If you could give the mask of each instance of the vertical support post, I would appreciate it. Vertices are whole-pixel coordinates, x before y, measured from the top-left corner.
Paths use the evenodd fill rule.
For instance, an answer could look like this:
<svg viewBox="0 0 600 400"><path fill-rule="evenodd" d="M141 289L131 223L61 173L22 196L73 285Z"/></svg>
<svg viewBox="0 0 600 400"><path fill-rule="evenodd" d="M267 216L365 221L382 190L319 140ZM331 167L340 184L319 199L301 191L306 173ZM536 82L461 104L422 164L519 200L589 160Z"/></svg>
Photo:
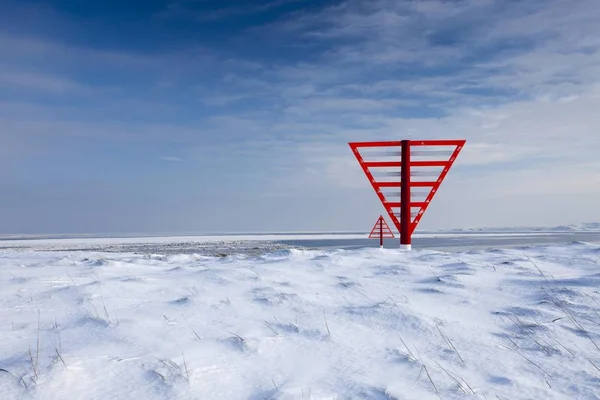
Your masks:
<svg viewBox="0 0 600 400"><path fill-rule="evenodd" d="M400 223L401 227L400 238L400 248L404 250L411 250L411 205L410 182L410 140L401 140L401 198Z"/></svg>
<svg viewBox="0 0 600 400"><path fill-rule="evenodd" d="M383 248L383 218L381 215L379 219L380 237L380 248Z"/></svg>

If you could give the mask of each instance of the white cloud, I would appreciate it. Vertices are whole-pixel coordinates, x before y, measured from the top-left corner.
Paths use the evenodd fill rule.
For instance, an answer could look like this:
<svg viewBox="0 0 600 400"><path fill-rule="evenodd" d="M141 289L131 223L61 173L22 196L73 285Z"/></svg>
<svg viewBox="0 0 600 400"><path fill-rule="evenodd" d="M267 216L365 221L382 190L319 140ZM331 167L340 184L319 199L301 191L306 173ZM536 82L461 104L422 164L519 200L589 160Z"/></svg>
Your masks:
<svg viewBox="0 0 600 400"><path fill-rule="evenodd" d="M161 160L169 162L180 163L185 161L182 158L173 156L164 156L160 158L162 159Z"/></svg>
<svg viewBox="0 0 600 400"><path fill-rule="evenodd" d="M86 85L81 84L73 80L67 78L45 74L27 72L7 71L0 70L0 86L36 89L57 94L63 94L65 93L87 95L93 93L93 89Z"/></svg>
<svg viewBox="0 0 600 400"><path fill-rule="evenodd" d="M1 136L17 148L58 138L91 138L118 143L182 144L187 165L210 163L205 170L256 186L253 193L297 200L319 196L355 203L356 215L346 215L347 208L331 208L331 220L347 228L351 218L367 222L380 213L380 205L347 146L348 141L435 138L465 138L468 143L423 221L424 226L542 224L600 220L600 210L589 201L600 196L598 153L600 146L600 81L600 8L595 0L568 1L556 0L518 2L498 0L432 1L351 0L313 12L294 13L286 20L258 29L282 46L302 39L309 55L297 59L237 60L209 51L190 49L164 55L143 55L61 45L39 39L0 36L0 57L10 58L11 72L0 80L55 93L79 93L86 85L52 72L62 64L72 62L84 73L94 66L119 71L144 71L153 82L169 82L158 95L123 87L118 95L109 93L99 105L103 114L81 119L75 110L58 108L49 104L0 106ZM51 68L34 76L14 67L36 64L45 59ZM315 205L316 199L297 211L299 220ZM178 121L173 115L187 109L188 121ZM154 123L152 117L172 118L168 123ZM157 155L165 161L179 162L179 157ZM213 79L204 77L208 69Z"/></svg>

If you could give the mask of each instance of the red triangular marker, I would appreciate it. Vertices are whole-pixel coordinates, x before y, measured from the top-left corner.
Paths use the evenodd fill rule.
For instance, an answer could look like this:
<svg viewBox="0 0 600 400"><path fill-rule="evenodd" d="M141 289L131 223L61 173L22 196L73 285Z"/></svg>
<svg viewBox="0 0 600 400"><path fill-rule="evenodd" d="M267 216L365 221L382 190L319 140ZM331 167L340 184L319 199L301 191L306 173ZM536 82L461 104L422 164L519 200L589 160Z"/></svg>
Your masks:
<svg viewBox="0 0 600 400"><path fill-rule="evenodd" d="M402 141L372 142L354 142L349 144L360 165L394 224L401 234L401 244L410 248L412 234L416 228L429 205L454 162L465 144L466 140L434 140L414 141L404 140ZM378 151L368 159L368 153L373 150ZM425 188L425 194L417 191L421 188ZM402 207L402 203L409 203L410 207ZM383 179L378 175L380 171L384 172ZM388 153L381 154L382 149ZM420 194L422 198L417 200Z"/></svg>
<svg viewBox="0 0 600 400"><path fill-rule="evenodd" d="M393 238L395 237L393 233L381 214L369 235L369 238L374 238L378 237L380 240L380 247L383 247L383 238Z"/></svg>

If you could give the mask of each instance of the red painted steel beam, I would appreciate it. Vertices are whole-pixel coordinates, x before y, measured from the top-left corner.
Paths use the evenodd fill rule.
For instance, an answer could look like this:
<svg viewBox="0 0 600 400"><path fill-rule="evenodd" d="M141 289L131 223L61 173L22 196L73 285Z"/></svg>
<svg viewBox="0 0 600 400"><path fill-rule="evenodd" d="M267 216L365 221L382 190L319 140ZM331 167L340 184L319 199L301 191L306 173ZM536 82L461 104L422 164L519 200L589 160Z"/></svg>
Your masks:
<svg viewBox="0 0 600 400"><path fill-rule="evenodd" d="M381 215L378 221L380 230L380 247L383 247L383 241L384 237L383 230L383 218Z"/></svg>
<svg viewBox="0 0 600 400"><path fill-rule="evenodd" d="M382 147L401 146L402 142L400 141L379 141L377 142L350 142L349 145L354 148L369 147Z"/></svg>
<svg viewBox="0 0 600 400"><path fill-rule="evenodd" d="M412 181L414 182L410 182L410 186L413 187L434 187L439 184L437 183L439 182L428 182Z"/></svg>
<svg viewBox="0 0 600 400"><path fill-rule="evenodd" d="M401 166L401 162L397 161L369 161L364 163L365 166L370 168L371 167L399 167Z"/></svg>
<svg viewBox="0 0 600 400"><path fill-rule="evenodd" d="M375 185L375 179L369 170L364 164L365 162L360 153L357 147L357 143L349 143L350 147L354 154L365 175L371 184L382 204L386 201L385 196L381 192ZM391 219L395 226L398 231L400 230L400 226L399 222L393 213L391 209L386 209Z"/></svg>
<svg viewBox="0 0 600 400"><path fill-rule="evenodd" d="M401 141L355 142L348 143L356 158L377 195L400 234L401 242L405 248L410 248L411 236L426 211L444 179L466 142L465 140L405 140ZM387 151L389 157L399 157L390 161L364 161L359 148L384 148L396 147ZM437 173L433 181L421 181L411 182L411 169L419 167L442 167L441 171ZM369 168L399 168L400 181L377 181ZM429 188L425 201L411 202L411 188ZM452 146L455 148L442 152L438 150L414 150L412 146L432 146L437 147ZM430 157L437 156L432 160L411 160L411 153L416 156L424 155ZM400 192L382 192L381 188L401 188ZM420 170L414 174L420 176L425 173L429 176L432 170ZM400 194L400 201L388 201L396 198ZM378 225L377 230L372 233L382 233ZM418 213L411 211L419 207ZM400 213L393 211L400 207ZM389 229L384 219L383 223ZM371 157L375 157L374 153Z"/></svg>
<svg viewBox="0 0 600 400"><path fill-rule="evenodd" d="M378 188L388 188L401 187L401 182L385 181L383 182L373 182L373 186L377 187ZM414 182L410 182L410 186L413 187L432 187L436 186L439 182L430 182L412 181Z"/></svg>
<svg viewBox="0 0 600 400"><path fill-rule="evenodd" d="M415 140L411 141L411 146L463 146L466 142L466 140L422 140L420 141Z"/></svg>
<svg viewBox="0 0 600 400"><path fill-rule="evenodd" d="M447 161L420 161L422 160L417 161L411 160L411 167L443 167L447 165Z"/></svg>
<svg viewBox="0 0 600 400"><path fill-rule="evenodd" d="M397 208L401 207L401 202L386 202L383 204L392 208ZM415 208L419 207L419 208L424 206L427 204L424 202L411 202L410 205L411 208Z"/></svg>
<svg viewBox="0 0 600 400"><path fill-rule="evenodd" d="M430 203L451 168L467 140L454 140L452 141L443 141L446 142L451 142L456 146L446 165L442 171L435 184L432 188L429 194L425 200L426 205L422 207L417 215L414 220L411 227L411 235L418 225ZM438 145L436 144L429 144L432 145Z"/></svg>
<svg viewBox="0 0 600 400"><path fill-rule="evenodd" d="M443 167L447 165L448 161L435 161L419 160L417 161L411 161L411 167ZM396 161L368 161L364 163L365 167L371 168L374 167L401 167L403 163Z"/></svg>
<svg viewBox="0 0 600 400"><path fill-rule="evenodd" d="M382 188L387 187L385 188L396 187L400 187L402 183L398 182L394 182L390 181L388 182L373 182L373 186L377 187L378 188Z"/></svg>
<svg viewBox="0 0 600 400"><path fill-rule="evenodd" d="M411 199L410 190L411 186L410 177L411 179L410 172L411 165L410 156L410 151L411 141L407 140L402 140L401 157L402 168L401 171L401 209L400 213L401 215L400 223L401 227L400 234L400 242L401 246L410 249L411 243L411 224L412 220L411 215Z"/></svg>

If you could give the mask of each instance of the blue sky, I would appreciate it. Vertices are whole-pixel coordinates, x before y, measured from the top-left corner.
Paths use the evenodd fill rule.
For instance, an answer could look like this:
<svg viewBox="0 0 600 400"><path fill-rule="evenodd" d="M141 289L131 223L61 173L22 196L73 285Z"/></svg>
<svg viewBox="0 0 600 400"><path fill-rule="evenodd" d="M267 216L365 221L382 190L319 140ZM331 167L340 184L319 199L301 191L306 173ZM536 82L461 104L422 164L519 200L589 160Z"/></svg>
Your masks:
<svg viewBox="0 0 600 400"><path fill-rule="evenodd" d="M346 144L350 141L449 138L467 138L467 146L421 222L420 229L515 225L555 225L600 220L600 133L600 6L596 0L531 0L527 1L485 0L357 0L323 1L295 0L247 1L174 0L166 1L74 1L0 0L0 233L159 232L368 230L383 210Z"/></svg>

